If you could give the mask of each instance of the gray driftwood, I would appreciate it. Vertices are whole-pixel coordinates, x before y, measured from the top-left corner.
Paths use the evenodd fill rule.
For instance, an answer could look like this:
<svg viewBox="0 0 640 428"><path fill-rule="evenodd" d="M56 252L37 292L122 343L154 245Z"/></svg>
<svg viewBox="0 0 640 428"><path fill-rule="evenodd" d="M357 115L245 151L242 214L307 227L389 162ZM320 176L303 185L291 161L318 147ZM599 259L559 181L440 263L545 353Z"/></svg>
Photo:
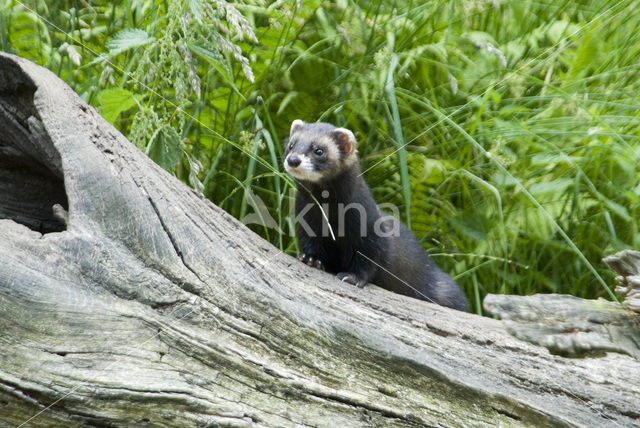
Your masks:
<svg viewBox="0 0 640 428"><path fill-rule="evenodd" d="M23 426L216 426L220 424L280 426L426 426L628 426L637 425L640 414L640 362L622 347L581 358L567 358L510 335L502 321L462 313L390 293L373 286L357 290L282 253L151 162L50 72L16 56L0 55L0 425ZM511 309L494 305L503 317L518 311L519 300ZM619 311L615 304L596 303L609 311ZM550 306L548 300L539 300L536 305Z"/></svg>
<svg viewBox="0 0 640 428"><path fill-rule="evenodd" d="M640 251L625 250L613 255L607 257L603 260L608 266L620 275L615 279L623 285L618 287L617 286L616 291L626 296L622 305L640 314Z"/></svg>

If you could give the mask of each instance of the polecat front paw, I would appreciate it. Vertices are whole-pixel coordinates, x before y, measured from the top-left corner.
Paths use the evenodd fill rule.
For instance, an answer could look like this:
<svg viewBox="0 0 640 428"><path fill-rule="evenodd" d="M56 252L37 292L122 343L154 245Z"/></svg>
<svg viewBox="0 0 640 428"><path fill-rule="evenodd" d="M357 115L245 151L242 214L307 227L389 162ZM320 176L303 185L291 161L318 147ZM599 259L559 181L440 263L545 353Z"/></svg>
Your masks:
<svg viewBox="0 0 640 428"><path fill-rule="evenodd" d="M340 280L355 285L359 288L363 288L367 283L367 281L357 276L356 274L352 273L345 272L341 272L336 275L336 277Z"/></svg>
<svg viewBox="0 0 640 428"><path fill-rule="evenodd" d="M324 271L325 269L323 262L318 258L311 255L309 255L305 253L301 253L298 257L298 260L310 266Z"/></svg>

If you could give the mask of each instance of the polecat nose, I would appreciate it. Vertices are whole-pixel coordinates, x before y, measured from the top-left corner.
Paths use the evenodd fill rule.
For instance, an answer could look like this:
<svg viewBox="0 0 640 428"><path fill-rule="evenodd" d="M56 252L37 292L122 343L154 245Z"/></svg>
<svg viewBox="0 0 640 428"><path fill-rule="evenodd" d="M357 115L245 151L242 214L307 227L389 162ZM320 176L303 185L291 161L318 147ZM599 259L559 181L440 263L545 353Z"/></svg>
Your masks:
<svg viewBox="0 0 640 428"><path fill-rule="evenodd" d="M292 167L296 167L300 165L301 164L301 160L298 156L294 155L290 155L287 159L287 161L288 165Z"/></svg>

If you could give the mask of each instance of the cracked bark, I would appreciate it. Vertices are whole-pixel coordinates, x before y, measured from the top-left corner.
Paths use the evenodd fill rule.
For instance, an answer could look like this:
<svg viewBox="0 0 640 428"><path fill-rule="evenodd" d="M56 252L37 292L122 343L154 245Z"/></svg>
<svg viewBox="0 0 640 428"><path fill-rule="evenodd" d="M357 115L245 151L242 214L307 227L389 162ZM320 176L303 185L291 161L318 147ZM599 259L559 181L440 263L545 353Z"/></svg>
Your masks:
<svg viewBox="0 0 640 428"><path fill-rule="evenodd" d="M568 358L548 352L550 340L517 329L525 318L531 323L564 296L521 298L495 296L485 304L508 321L476 317L390 293L373 286L360 289L346 285L279 252L219 208L201 198L151 162L51 73L20 58L0 53L0 211L0 425L55 426L93 425L126 426L250 425L281 426L435 425L460 426L499 424L506 426L556 425L597 426L627 426L638 424L637 398L640 394L640 364L629 343L616 347L606 343L597 357ZM583 357L586 347L553 344L549 349ZM626 311L615 304L596 303L623 317ZM532 310L518 318L524 306Z"/></svg>

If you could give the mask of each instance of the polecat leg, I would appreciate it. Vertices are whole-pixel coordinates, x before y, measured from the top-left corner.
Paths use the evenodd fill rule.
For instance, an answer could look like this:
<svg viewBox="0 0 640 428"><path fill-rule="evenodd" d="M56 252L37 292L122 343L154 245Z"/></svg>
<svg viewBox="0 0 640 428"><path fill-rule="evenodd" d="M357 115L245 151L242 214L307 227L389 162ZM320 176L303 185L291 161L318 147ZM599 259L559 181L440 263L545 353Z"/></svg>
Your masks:
<svg viewBox="0 0 640 428"><path fill-rule="evenodd" d="M298 260L310 266L324 271L325 269L323 262L318 258L311 255L305 253L301 253L298 257Z"/></svg>
<svg viewBox="0 0 640 428"><path fill-rule="evenodd" d="M368 280L361 278L355 274L353 273L345 272L341 272L336 275L336 277L340 280L355 285L359 288L363 288L368 282Z"/></svg>

